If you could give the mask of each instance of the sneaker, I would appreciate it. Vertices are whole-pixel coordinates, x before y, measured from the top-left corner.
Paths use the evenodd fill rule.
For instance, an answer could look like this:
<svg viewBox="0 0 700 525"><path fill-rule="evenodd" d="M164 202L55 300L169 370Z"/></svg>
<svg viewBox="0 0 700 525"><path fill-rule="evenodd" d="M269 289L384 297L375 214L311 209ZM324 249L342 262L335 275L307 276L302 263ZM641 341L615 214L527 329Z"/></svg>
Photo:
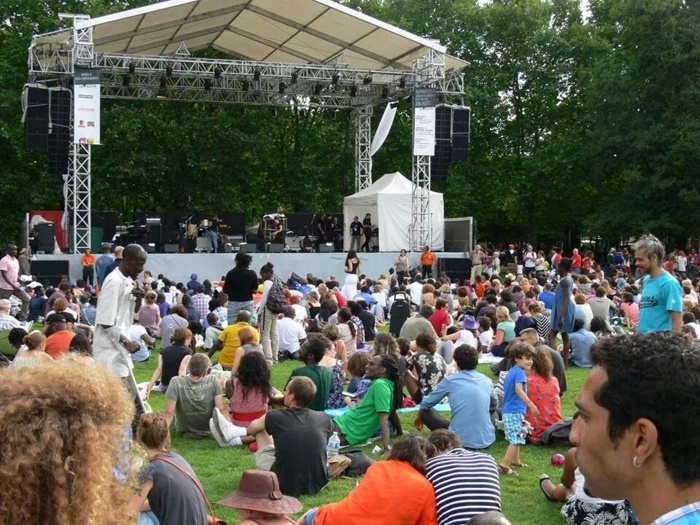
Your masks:
<svg viewBox="0 0 700 525"><path fill-rule="evenodd" d="M209 420L209 425L210 431L212 435L220 447L227 447L231 446L225 440L219 428L216 426L214 417Z"/></svg>
<svg viewBox="0 0 700 525"><path fill-rule="evenodd" d="M227 443L233 442L234 438L241 438L246 436L247 432L246 428L236 426L226 420L219 410L218 408L214 408L213 417L216 428L220 429L221 434Z"/></svg>

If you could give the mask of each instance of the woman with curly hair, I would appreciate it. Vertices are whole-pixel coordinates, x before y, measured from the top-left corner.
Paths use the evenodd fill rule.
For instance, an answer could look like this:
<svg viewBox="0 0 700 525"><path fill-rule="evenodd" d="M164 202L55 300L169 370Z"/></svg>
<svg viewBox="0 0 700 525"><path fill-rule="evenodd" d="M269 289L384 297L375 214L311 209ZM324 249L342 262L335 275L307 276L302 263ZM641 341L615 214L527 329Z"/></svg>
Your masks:
<svg viewBox="0 0 700 525"><path fill-rule="evenodd" d="M237 375L226 381L226 394L230 401L229 406L231 414L231 420L234 425L247 428L252 421L266 415L273 390L270 368L261 352L251 352L241 357ZM250 442L255 440L250 438Z"/></svg>
<svg viewBox="0 0 700 525"><path fill-rule="evenodd" d="M124 433L133 416L133 405L119 379L92 359L69 357L45 367L24 368L4 371L0 383L0 398L4 401L0 413L0 442L3 448L0 457L0 515L3 523L54 525L95 524L121 525L134 522L135 516L131 506L133 495L128 485L114 475L115 458L124 458L123 472L131 471L131 457L125 453Z"/></svg>
<svg viewBox="0 0 700 525"><path fill-rule="evenodd" d="M139 483L133 502L135 510L139 511L138 525L203 525L207 525L207 505L203 494L197 486L199 482L192 468L184 458L168 450L170 440L169 425L163 413L148 413L141 417L137 431L137 438L145 447L150 463L139 475Z"/></svg>

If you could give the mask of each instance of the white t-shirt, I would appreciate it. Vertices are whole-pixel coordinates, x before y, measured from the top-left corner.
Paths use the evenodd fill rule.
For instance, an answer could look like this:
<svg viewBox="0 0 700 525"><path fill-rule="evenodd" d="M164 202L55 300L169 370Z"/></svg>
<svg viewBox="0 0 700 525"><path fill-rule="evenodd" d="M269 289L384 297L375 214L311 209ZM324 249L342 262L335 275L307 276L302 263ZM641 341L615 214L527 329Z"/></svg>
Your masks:
<svg viewBox="0 0 700 525"><path fill-rule="evenodd" d="M483 348L486 349L490 346L494 336L493 330L490 328L486 331L484 331L479 334L479 338L481 342Z"/></svg>
<svg viewBox="0 0 700 525"><path fill-rule="evenodd" d="M298 351L301 345L300 341L306 338L306 333L301 325L291 318L285 317L277 321L277 327L279 339L279 350L292 353Z"/></svg>
<svg viewBox="0 0 700 525"><path fill-rule="evenodd" d="M468 345L476 349L478 345L477 344L477 340L472 331L461 329L460 332L460 338L455 341L455 348L460 346L464 344Z"/></svg>
<svg viewBox="0 0 700 525"><path fill-rule="evenodd" d="M412 303L419 305L421 304L423 284L419 282L413 282L407 286L407 292L410 294Z"/></svg>
<svg viewBox="0 0 700 525"><path fill-rule="evenodd" d="M131 357L134 362L139 362L148 359L150 356L146 343L142 338L143 335L147 335L146 328L138 324L132 324L128 330L129 339L133 342L138 342L140 346L139 350L133 354L131 354Z"/></svg>

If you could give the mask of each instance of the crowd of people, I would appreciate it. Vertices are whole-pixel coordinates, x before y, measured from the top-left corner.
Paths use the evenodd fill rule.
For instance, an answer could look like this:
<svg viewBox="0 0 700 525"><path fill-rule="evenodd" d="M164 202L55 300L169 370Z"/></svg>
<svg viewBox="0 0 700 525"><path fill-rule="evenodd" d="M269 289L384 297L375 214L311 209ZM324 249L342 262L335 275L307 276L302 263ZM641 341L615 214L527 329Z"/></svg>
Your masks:
<svg viewBox="0 0 700 525"><path fill-rule="evenodd" d="M592 515L610 516L595 523L692 523L672 520L680 512L697 516L700 473L687 460L696 448L681 416L664 416L671 406L695 406L700 365L696 343L698 280L688 281L667 265L663 245L654 236L644 236L634 248L634 266L617 265L615 252L602 277L590 266L553 249L550 270L526 249L521 272L504 275L482 272L461 283L425 275L432 263L415 270L397 257L396 266L374 280L362 274L360 255L348 252L343 283L310 275L281 280L269 262L255 273L249 253L237 252L233 269L219 280L199 282L195 273L185 285L143 271L148 257L138 245L127 246L110 265L94 263L97 290L85 282L61 283L54 289L30 289L26 315L46 324L42 332L11 325L13 303L0 299L0 322L18 351L0 385L13 385L18 405L26 406L38 387L31 382L90 371L90 394L98 405L107 393L125 405L108 417L89 410L79 424L60 411L61 384L42 407L44 416L91 435L103 426L113 442L103 442L96 458L63 457L66 471L33 483L54 483L63 518L45 523L71 523L78 510L64 492L68 477L94 465L103 469L105 453L120 458L113 480L89 504L125 505L116 493L138 487L129 512L140 523L206 523L212 510L191 465L168 448L171 429L184 437L213 439L222 448L247 446L254 454L256 470L244 473L237 493L219 503L241 509L244 523L287 523L301 508L297 496L318 493L331 479L356 466L365 477L344 500L307 511L298 523L503 523L499 477L527 467L523 444L538 443L550 427L562 422L561 397L567 390L566 367L592 368L576 403L579 410L570 431L575 450L568 454L561 486L544 475L539 484L547 499L567 502L563 510L567 523L586 523ZM329 439L344 447L358 447L378 438L385 460L357 466L352 455L329 453ZM132 371L135 362L150 359L160 339L154 376L139 390ZM126 432L131 421L149 464L136 475ZM281 392L273 387L271 369L284 359L300 359ZM415 406L414 427L430 429L428 437L404 431L397 411ZM164 413L149 413L143 402L156 390L166 395ZM499 462L487 453L501 428L509 446ZM23 468L36 478L42 470L26 459L1 474ZM5 429L5 443L19 443L27 429ZM25 510L10 510L9 493L0 496L0 510L20 518ZM657 386L659 368L678 382L673 388ZM482 357L488 356L495 379L476 371ZM10 410L1 426L22 420L19 412ZM438 409L447 400L451 416L448 422ZM382 506L373 504L378 493L384 493ZM250 493L263 493L251 507ZM3 269L1 279L17 279ZM83 393L70 379L63 382Z"/></svg>

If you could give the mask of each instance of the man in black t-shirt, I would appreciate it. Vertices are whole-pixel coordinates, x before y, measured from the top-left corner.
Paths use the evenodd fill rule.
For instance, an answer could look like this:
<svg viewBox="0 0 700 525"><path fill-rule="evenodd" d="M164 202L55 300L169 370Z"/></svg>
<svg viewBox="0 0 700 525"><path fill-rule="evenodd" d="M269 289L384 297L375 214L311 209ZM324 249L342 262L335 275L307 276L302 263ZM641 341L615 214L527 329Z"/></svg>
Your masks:
<svg viewBox="0 0 700 525"><path fill-rule="evenodd" d="M372 230L374 226L372 223L371 214L367 213L362 223L363 233L365 237L365 241L361 247L361 250L369 252L370 250L370 245L372 233Z"/></svg>
<svg viewBox="0 0 700 525"><path fill-rule="evenodd" d="M350 250L360 251L361 244L362 228L362 224L356 215L350 225L350 229L351 241Z"/></svg>
<svg viewBox="0 0 700 525"><path fill-rule="evenodd" d="M287 495L296 496L304 494L312 495L317 493L328 483L327 456L326 451L328 440L333 433L332 419L328 414L308 409L316 393L316 387L309 377L293 377L288 384L284 393L284 404L288 410L271 410L264 416L250 423L247 429L248 435L254 436L259 449L255 454L256 469L271 470L277 474L281 491ZM219 417L212 431L220 433L216 441L233 439L235 431L239 429L226 421L223 417Z"/></svg>

